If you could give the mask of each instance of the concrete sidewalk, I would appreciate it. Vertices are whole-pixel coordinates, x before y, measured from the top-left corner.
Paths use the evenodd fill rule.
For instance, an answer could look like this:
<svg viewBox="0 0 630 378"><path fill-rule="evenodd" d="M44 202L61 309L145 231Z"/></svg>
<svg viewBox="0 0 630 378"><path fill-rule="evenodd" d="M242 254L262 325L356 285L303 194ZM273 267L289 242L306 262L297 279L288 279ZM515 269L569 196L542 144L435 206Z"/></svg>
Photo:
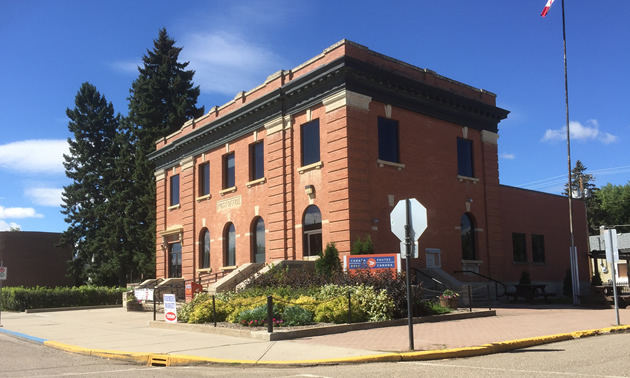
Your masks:
<svg viewBox="0 0 630 378"><path fill-rule="evenodd" d="M435 323L414 324L414 351L409 351L409 331L406 325L279 341L265 341L231 336L148 327L153 318L152 313L126 312L123 308L97 309L35 313L2 312L0 333L16 336L68 351L104 357L125 359L157 366L196 363L303 364L434 359L486 354L593 334L630 329L630 326L616 327L614 310L539 305L526 308L507 307L496 309L497 316ZM620 324L630 323L630 310L620 310Z"/></svg>

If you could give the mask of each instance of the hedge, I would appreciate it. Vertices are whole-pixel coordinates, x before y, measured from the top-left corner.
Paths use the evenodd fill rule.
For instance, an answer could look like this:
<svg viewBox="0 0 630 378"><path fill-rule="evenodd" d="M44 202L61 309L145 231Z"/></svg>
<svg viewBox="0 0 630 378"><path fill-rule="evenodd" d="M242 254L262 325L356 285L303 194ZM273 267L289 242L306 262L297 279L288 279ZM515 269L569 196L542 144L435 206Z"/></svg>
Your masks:
<svg viewBox="0 0 630 378"><path fill-rule="evenodd" d="M3 310L14 311L23 311L28 309L68 307L90 306L122 304L122 293L128 290L121 288L97 287L93 286L81 286L79 287L58 287L54 288L40 287L31 288L17 287L6 287L2 288L2 297L0 301L0 308Z"/></svg>

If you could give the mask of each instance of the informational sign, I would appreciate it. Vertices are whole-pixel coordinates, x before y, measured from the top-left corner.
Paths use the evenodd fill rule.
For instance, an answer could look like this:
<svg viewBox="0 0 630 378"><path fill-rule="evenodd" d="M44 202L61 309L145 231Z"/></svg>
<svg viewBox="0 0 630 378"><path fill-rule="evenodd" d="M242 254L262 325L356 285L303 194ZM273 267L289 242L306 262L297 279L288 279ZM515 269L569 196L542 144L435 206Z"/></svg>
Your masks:
<svg viewBox="0 0 630 378"><path fill-rule="evenodd" d="M344 263L344 269L349 272L360 269L368 269L371 271L390 270L400 272L400 254L373 254L371 255L352 255L343 257Z"/></svg>
<svg viewBox="0 0 630 378"><path fill-rule="evenodd" d="M425 207L414 198L411 199L404 199L399 201L390 214L391 226L391 230L401 241L401 257L406 258L407 251L406 244L406 226L409 225L409 236L412 242L411 251L411 257L418 258L418 248L416 242L427 227L427 212Z"/></svg>
<svg viewBox="0 0 630 378"><path fill-rule="evenodd" d="M140 301L149 301L147 300L153 301L153 289L145 288L141 289L136 289L134 290L134 294L137 300Z"/></svg>
<svg viewBox="0 0 630 378"><path fill-rule="evenodd" d="M164 314L166 322L175 323L177 322L176 296L173 294L163 294L164 302Z"/></svg>
<svg viewBox="0 0 630 378"><path fill-rule="evenodd" d="M7 267L0 267L0 280L6 280L7 278Z"/></svg>

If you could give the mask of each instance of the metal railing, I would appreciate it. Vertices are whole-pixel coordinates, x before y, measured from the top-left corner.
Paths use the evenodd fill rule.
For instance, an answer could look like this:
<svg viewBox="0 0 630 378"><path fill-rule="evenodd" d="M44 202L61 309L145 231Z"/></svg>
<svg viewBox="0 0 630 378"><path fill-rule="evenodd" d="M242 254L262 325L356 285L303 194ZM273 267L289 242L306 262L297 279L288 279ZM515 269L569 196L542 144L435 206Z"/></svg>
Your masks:
<svg viewBox="0 0 630 378"><path fill-rule="evenodd" d="M473 271L467 270L460 270L452 272L456 274L459 273L470 273L478 276L490 281L494 282L495 286L495 293L496 299L498 302L500 297L506 296L507 290L507 286L503 283L492 278ZM499 295L499 290L498 288L500 284L503 288L503 292Z"/></svg>
<svg viewBox="0 0 630 378"><path fill-rule="evenodd" d="M444 289L445 290L449 288L444 284L430 275L416 268L412 268L415 272L415 280L417 284L419 282L418 278L418 274L420 274L430 279L434 284L435 292L439 292L438 287L438 285L441 285Z"/></svg>

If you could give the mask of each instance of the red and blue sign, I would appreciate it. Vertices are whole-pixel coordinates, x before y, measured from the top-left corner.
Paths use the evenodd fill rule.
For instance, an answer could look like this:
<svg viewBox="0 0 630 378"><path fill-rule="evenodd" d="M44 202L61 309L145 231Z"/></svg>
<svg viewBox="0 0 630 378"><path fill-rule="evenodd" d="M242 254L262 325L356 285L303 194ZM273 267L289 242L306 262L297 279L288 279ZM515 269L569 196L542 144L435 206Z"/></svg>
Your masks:
<svg viewBox="0 0 630 378"><path fill-rule="evenodd" d="M353 270L362 269L366 269L378 271L379 270L390 270L400 272L400 254L375 254L373 255L356 255L344 256L344 269L349 272Z"/></svg>

